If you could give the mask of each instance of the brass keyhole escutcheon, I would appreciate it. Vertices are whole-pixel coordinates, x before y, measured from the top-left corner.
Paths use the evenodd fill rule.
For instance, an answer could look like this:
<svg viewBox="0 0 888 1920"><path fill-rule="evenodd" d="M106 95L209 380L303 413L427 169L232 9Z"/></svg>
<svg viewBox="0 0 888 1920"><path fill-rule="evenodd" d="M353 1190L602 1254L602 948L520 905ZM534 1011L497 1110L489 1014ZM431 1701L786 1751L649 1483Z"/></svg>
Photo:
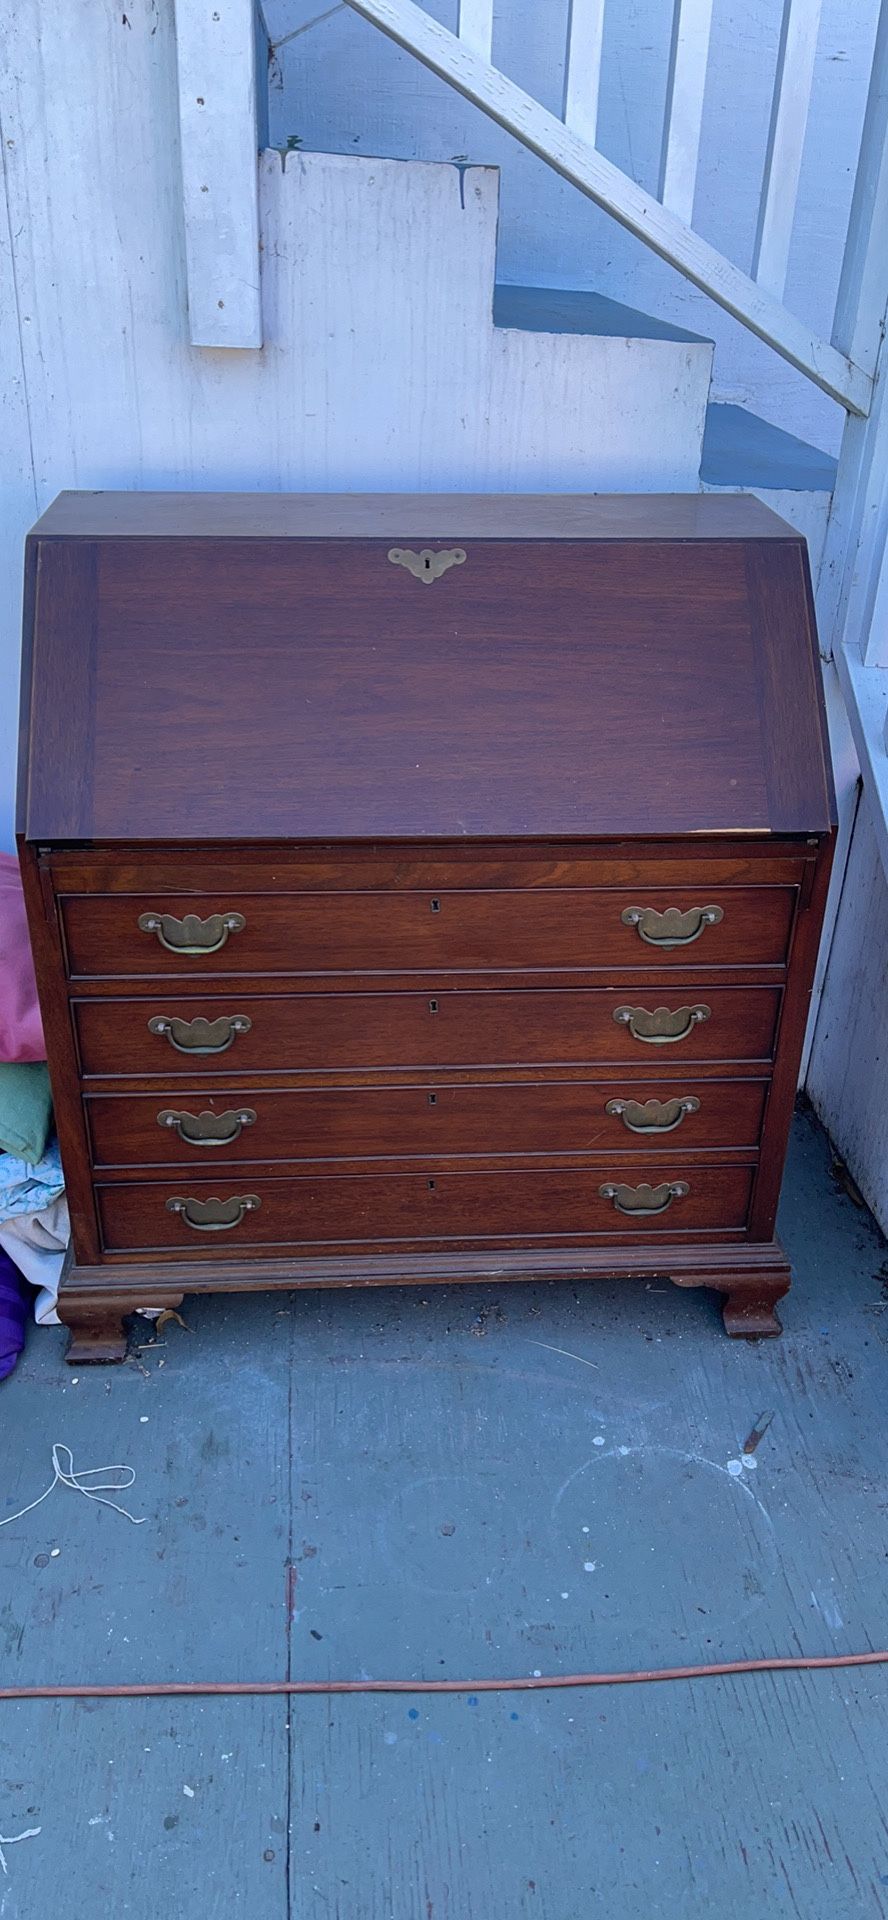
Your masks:
<svg viewBox="0 0 888 1920"><path fill-rule="evenodd" d="M425 584L432 584L452 567L464 564L467 557L466 552L463 548L435 551L427 547L418 551L393 547L387 554L390 562L403 568Z"/></svg>

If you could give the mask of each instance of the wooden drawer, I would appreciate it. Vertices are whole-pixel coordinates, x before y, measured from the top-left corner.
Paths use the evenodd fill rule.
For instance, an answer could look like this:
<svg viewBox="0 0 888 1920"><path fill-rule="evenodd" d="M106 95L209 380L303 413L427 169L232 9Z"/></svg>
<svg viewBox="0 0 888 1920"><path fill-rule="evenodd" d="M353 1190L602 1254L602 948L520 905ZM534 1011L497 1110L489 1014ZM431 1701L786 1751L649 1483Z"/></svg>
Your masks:
<svg viewBox="0 0 888 1920"><path fill-rule="evenodd" d="M223 998L178 996L174 999L84 999L72 1002L83 1074L125 1076L224 1073L230 1085L233 1072L399 1067L545 1064L631 1061L639 1065L690 1060L769 1060L773 1048L780 997L779 988L688 988L660 986L643 990L587 989L498 992L444 990L437 994L348 993L250 996L233 990ZM637 1037L640 1026L662 1006L672 1015L682 1037L658 1042Z"/></svg>
<svg viewBox="0 0 888 1920"><path fill-rule="evenodd" d="M752 1167L670 1166L632 1171L631 1195L647 1177L656 1212L622 1212L600 1189L625 1179L617 1168L612 1184L606 1171L519 1171L506 1173L319 1177L168 1181L98 1186L97 1197L103 1243L107 1252L169 1250L180 1258L218 1258L243 1247L295 1246L344 1250L400 1245L417 1249L442 1245L561 1244L603 1237L623 1240L653 1230L657 1238L708 1231L741 1232L746 1222L754 1173ZM214 1200L233 1224L210 1228L187 1224ZM664 1204L673 1183L680 1191Z"/></svg>
<svg viewBox="0 0 888 1920"><path fill-rule="evenodd" d="M60 900L69 968L72 977L229 976L234 974L484 970L713 967L784 963L797 890L790 886L714 889L704 875L690 875L683 887L615 889L565 888L260 894L237 888L208 890L206 894L71 895ZM663 918L677 908L683 919ZM639 924L622 915L642 914ZM178 942L197 950L175 951Z"/></svg>
<svg viewBox="0 0 888 1920"><path fill-rule="evenodd" d="M767 1088L765 1080L687 1079L677 1081L580 1081L442 1086L350 1087L288 1091L203 1089L173 1094L169 1102L160 1094L90 1095L85 1102L94 1166L102 1168L193 1164L205 1172L220 1164L290 1160L404 1159L435 1156L592 1154L674 1152L679 1133L681 1151L755 1147L759 1137ZM645 1107L652 1100L659 1105L656 1114ZM615 1101L624 1112L607 1110Z"/></svg>

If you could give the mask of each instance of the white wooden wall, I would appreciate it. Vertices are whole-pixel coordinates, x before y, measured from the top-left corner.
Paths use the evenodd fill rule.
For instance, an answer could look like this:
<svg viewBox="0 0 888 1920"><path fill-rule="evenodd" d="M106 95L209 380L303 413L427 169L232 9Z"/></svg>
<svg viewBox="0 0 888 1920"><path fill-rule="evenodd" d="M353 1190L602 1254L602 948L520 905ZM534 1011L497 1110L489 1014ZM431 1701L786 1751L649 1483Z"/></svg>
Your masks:
<svg viewBox="0 0 888 1920"><path fill-rule="evenodd" d="M0 92L8 219L0 234L5 272L0 287L0 354L13 375L6 390L0 564L0 840L10 844L22 537L35 512L61 487L694 490L711 362L709 344L493 332L491 309L498 207L496 171L335 156L266 153L259 167L264 347L259 351L207 350L190 345L177 140L172 0L127 0L125 26L118 0L21 0L6 20Z"/></svg>
<svg viewBox="0 0 888 1920"><path fill-rule="evenodd" d="M888 1233L888 934L888 883L865 792L859 808L812 1051L807 1087L813 1103L884 1232Z"/></svg>

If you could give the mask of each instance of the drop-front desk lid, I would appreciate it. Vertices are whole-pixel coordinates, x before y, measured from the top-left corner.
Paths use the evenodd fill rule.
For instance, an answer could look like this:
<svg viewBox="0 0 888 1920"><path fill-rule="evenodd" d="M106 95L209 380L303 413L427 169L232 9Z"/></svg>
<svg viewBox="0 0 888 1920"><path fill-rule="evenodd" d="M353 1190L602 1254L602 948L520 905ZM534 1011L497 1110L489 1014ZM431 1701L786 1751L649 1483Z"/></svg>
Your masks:
<svg viewBox="0 0 888 1920"><path fill-rule="evenodd" d="M700 832L819 833L830 826L831 802L805 547L801 537L752 498L715 496L297 496L67 493L42 518L29 539L20 828L31 841L152 841L664 836Z"/></svg>

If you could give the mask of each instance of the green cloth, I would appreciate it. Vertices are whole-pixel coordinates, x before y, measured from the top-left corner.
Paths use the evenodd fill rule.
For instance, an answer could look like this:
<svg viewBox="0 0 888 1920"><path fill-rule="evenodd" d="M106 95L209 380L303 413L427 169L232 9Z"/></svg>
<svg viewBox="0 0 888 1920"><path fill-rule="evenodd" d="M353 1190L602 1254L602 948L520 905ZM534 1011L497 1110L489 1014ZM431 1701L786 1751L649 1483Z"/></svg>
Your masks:
<svg viewBox="0 0 888 1920"><path fill-rule="evenodd" d="M9 1153L30 1164L36 1164L43 1156L51 1119L51 1096L47 1066L42 1062L0 1064L0 1152Z"/></svg>

